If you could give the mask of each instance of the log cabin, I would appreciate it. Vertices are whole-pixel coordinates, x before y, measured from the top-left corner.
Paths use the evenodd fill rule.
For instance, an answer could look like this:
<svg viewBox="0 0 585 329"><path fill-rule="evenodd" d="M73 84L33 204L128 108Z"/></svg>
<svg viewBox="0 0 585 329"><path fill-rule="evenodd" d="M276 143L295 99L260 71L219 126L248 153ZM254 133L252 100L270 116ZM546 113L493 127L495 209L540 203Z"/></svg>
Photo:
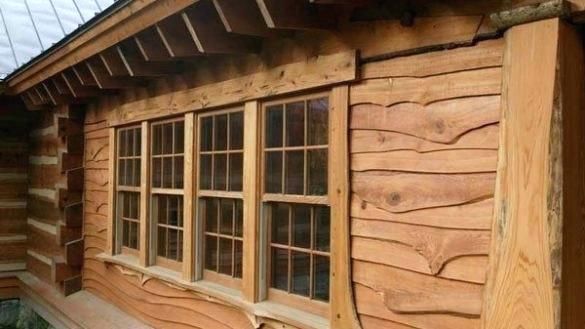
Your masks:
<svg viewBox="0 0 585 329"><path fill-rule="evenodd" d="M585 329L585 65L584 44L585 0L117 0L0 0L0 49L3 55L0 127L0 299L21 299L56 328L111 328L292 329L297 328L380 329ZM28 18L14 25L19 12Z"/></svg>

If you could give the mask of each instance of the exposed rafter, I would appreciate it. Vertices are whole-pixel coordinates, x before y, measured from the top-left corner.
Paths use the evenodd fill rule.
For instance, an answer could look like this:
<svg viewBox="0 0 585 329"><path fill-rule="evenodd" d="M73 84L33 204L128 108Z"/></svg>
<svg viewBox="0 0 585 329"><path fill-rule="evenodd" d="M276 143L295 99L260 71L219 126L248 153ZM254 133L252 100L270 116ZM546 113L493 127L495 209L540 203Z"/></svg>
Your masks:
<svg viewBox="0 0 585 329"><path fill-rule="evenodd" d="M262 37L270 36L272 33L268 28L264 19L255 0L213 0L214 5L221 20L227 32Z"/></svg>

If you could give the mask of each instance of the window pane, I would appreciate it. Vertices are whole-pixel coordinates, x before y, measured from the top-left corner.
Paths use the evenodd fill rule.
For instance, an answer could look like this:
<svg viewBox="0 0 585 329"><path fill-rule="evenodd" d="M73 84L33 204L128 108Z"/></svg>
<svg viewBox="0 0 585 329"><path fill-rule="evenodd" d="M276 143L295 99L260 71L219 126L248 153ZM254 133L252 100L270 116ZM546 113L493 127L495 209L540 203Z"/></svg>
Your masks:
<svg viewBox="0 0 585 329"><path fill-rule="evenodd" d="M138 213L139 207L139 193L127 193L128 197L129 200L130 198L130 207L129 218L138 219L139 217Z"/></svg>
<svg viewBox="0 0 585 329"><path fill-rule="evenodd" d="M233 201L229 199L220 199L220 234L233 235L233 214L234 216L233 207Z"/></svg>
<svg viewBox="0 0 585 329"><path fill-rule="evenodd" d="M184 165L184 160L183 156L176 156L178 157L174 157L174 188L181 189L183 188Z"/></svg>
<svg viewBox="0 0 585 329"><path fill-rule="evenodd" d="M152 181L153 187L158 188L162 187L162 183L161 179L162 175L162 159L160 158L153 158L152 166L153 164L152 172L153 178L152 176Z"/></svg>
<svg viewBox="0 0 585 329"><path fill-rule="evenodd" d="M318 300L325 301L329 301L329 291L330 269L330 262L329 257L316 255L314 258L314 287L313 298Z"/></svg>
<svg viewBox="0 0 585 329"><path fill-rule="evenodd" d="M159 125L153 125L152 133L153 135L153 144L152 149L153 155L158 155L162 154L162 127L159 123Z"/></svg>
<svg viewBox="0 0 585 329"><path fill-rule="evenodd" d="M315 215L315 245L314 249L316 250L329 252L330 248L330 207L314 207Z"/></svg>
<svg viewBox="0 0 585 329"><path fill-rule="evenodd" d="M293 214L292 212L293 218L292 222L293 228L292 236L293 238L292 245L297 247L304 248L311 248L311 207L306 205L296 205L292 207Z"/></svg>
<svg viewBox="0 0 585 329"><path fill-rule="evenodd" d="M309 297L310 293L310 254L301 252L292 251L292 283L291 292L295 294Z"/></svg>
<svg viewBox="0 0 585 329"><path fill-rule="evenodd" d="M272 235L271 242L281 244L288 245L289 217L289 205L281 203L277 203L272 206L272 224L271 222L272 230Z"/></svg>
<svg viewBox="0 0 585 329"><path fill-rule="evenodd" d="M167 256L166 251L166 241L167 229L159 226L158 231L158 237L157 244L158 256L166 257Z"/></svg>
<svg viewBox="0 0 585 329"><path fill-rule="evenodd" d="M240 200L235 200L235 206L236 210L235 215L235 230L234 235L238 237L242 237L243 235L243 202Z"/></svg>
<svg viewBox="0 0 585 329"><path fill-rule="evenodd" d="M219 273L227 274L231 276L232 274L232 245L233 239L220 238L219 247Z"/></svg>
<svg viewBox="0 0 585 329"><path fill-rule="evenodd" d="M211 151L212 149L213 124L213 117L205 117L201 119L200 145L200 151Z"/></svg>
<svg viewBox="0 0 585 329"><path fill-rule="evenodd" d="M273 106L267 107L266 114L265 127L266 133L265 135L266 141L265 143L267 148L274 147L282 147L283 129L283 114L282 105Z"/></svg>
<svg viewBox="0 0 585 329"><path fill-rule="evenodd" d="M126 160L122 159L121 158L118 162L118 184L120 185L124 185L126 184L125 180L126 176Z"/></svg>
<svg viewBox="0 0 585 329"><path fill-rule="evenodd" d="M304 102L304 101L286 104L286 146L300 146L304 145L304 123L305 119L304 117L305 113L304 108Z"/></svg>
<svg viewBox="0 0 585 329"><path fill-rule="evenodd" d="M126 137L127 131L125 130L120 130L118 136L118 145L119 149L118 150L118 155L119 157L123 157L127 156L126 141Z"/></svg>
<svg viewBox="0 0 585 329"><path fill-rule="evenodd" d="M282 193L282 152L278 151L272 152L266 152L265 169L266 174L265 183L265 189L267 193Z"/></svg>
<svg viewBox="0 0 585 329"><path fill-rule="evenodd" d="M135 148L134 155L136 156L140 156L141 154L141 128L136 128L135 130L134 128L135 136Z"/></svg>
<svg viewBox="0 0 585 329"><path fill-rule="evenodd" d="M129 221L123 220L122 221L122 242L123 246L128 246L129 244Z"/></svg>
<svg viewBox="0 0 585 329"><path fill-rule="evenodd" d="M141 160L139 159L134 159L134 186L140 186L141 164Z"/></svg>
<svg viewBox="0 0 585 329"><path fill-rule="evenodd" d="M227 113L222 115L218 115L214 117L215 121L215 125L214 129L215 135L215 141L214 150L227 150Z"/></svg>
<svg viewBox="0 0 585 329"><path fill-rule="evenodd" d="M226 190L227 166L227 154L214 154L214 171L213 175L214 181L213 190Z"/></svg>
<svg viewBox="0 0 585 329"><path fill-rule="evenodd" d="M174 196L170 196L167 198L168 206L168 222L167 220L168 225L175 226L179 226L180 209L180 204L179 197Z"/></svg>
<svg viewBox="0 0 585 329"><path fill-rule="evenodd" d="M177 260L178 258L178 231L173 229L169 229L168 232L168 241L167 245L168 251L168 258L170 259Z"/></svg>
<svg viewBox="0 0 585 329"><path fill-rule="evenodd" d="M127 159L125 162L126 169L125 170L125 176L124 181L126 186L132 186L133 184L132 177L133 179L133 163L132 159Z"/></svg>
<svg viewBox="0 0 585 329"><path fill-rule="evenodd" d="M308 194L311 195L327 195L327 185L328 149L320 149L318 150L308 150Z"/></svg>
<svg viewBox="0 0 585 329"><path fill-rule="evenodd" d="M138 223L132 222L130 224L129 247L134 249L138 249Z"/></svg>
<svg viewBox="0 0 585 329"><path fill-rule="evenodd" d="M133 130L127 130L125 131L126 135L126 139L124 147L126 156L133 156L134 154L134 135Z"/></svg>
<svg viewBox="0 0 585 329"><path fill-rule="evenodd" d="M217 238L213 236L206 236L205 239L205 268L210 270L217 271Z"/></svg>
<svg viewBox="0 0 585 329"><path fill-rule="evenodd" d="M171 123L167 123L162 125L163 132L162 151L163 154L172 154L173 150L173 124Z"/></svg>
<svg viewBox="0 0 585 329"><path fill-rule="evenodd" d="M271 263L271 287L278 289L288 291L288 251L284 249L272 248Z"/></svg>
<svg viewBox="0 0 585 329"><path fill-rule="evenodd" d="M243 133L244 121L243 112L238 112L234 113L230 113L229 117L230 135L230 150L238 150L243 149Z"/></svg>
<svg viewBox="0 0 585 329"><path fill-rule="evenodd" d="M286 172L285 191L286 194L304 194L304 151L286 151L286 161L285 168Z"/></svg>
<svg viewBox="0 0 585 329"><path fill-rule="evenodd" d="M229 154L229 179L230 191L242 191L243 164L243 156L241 153Z"/></svg>
<svg viewBox="0 0 585 329"><path fill-rule="evenodd" d="M178 121L180 122L175 122L175 127L174 148L174 153L176 154L180 154L184 152L184 122L182 121Z"/></svg>
<svg viewBox="0 0 585 329"><path fill-rule="evenodd" d="M205 202L205 217L206 221L205 225L207 233L208 232L217 232L218 230L218 219L217 214L218 216L217 207L217 203L216 199L207 199L203 202Z"/></svg>
<svg viewBox="0 0 585 329"><path fill-rule="evenodd" d="M201 155L200 160L200 189L207 190L211 189L211 185L212 179L211 175L212 163L212 155L208 154L204 155Z"/></svg>
<svg viewBox="0 0 585 329"><path fill-rule="evenodd" d="M234 277L238 278L242 278L242 271L243 265L242 261L243 253L243 244L241 241L235 240L234 243Z"/></svg>
<svg viewBox="0 0 585 329"><path fill-rule="evenodd" d="M165 188L172 188L172 178L173 164L172 157L164 157L163 160L163 174L162 187Z"/></svg>
<svg viewBox="0 0 585 329"><path fill-rule="evenodd" d="M176 260L180 262L182 261L183 253L183 233L182 231L178 231L178 235L177 250L177 256Z"/></svg>
<svg viewBox="0 0 585 329"><path fill-rule="evenodd" d="M324 145L328 144L328 98L321 98L308 101L308 145Z"/></svg>

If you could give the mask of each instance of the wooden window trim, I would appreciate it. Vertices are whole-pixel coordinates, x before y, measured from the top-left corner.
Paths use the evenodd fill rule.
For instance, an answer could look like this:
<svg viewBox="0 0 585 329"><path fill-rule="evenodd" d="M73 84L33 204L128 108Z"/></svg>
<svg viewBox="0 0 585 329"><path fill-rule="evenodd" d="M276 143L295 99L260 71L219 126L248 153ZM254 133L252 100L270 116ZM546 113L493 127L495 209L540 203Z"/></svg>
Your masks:
<svg viewBox="0 0 585 329"><path fill-rule="evenodd" d="M242 278L233 277L228 275L209 270L205 268L205 250L204 243L206 234L204 219L201 211L199 205L203 198L220 199L236 199L242 201L242 206L245 207L245 201L244 196L245 184L244 177L247 175L242 174L242 191L229 191L229 160L226 169L226 190L202 189L198 183L201 179L200 155L211 154L242 154L244 163L242 169L245 174L246 149L245 138L246 131L251 128L247 126L243 129L244 139L242 149L232 150L229 149L230 130L228 119L226 142L226 149L218 151L217 150L205 151L200 151L201 135L202 130L201 125L203 119L220 115L228 115L232 113L243 113L244 124L247 125L247 121L245 107L238 106L220 110L215 110L199 114L196 119L197 134L194 142L195 148L194 160L197 164L196 171L197 184L195 184L195 204L197 204L195 242L197 250L197 258L195 261L195 280L200 280L212 282L239 291L245 286L243 277L246 258L245 239L246 241L245 222L246 214L243 208L244 226L244 230L241 238L233 238L243 241ZM214 178L212 168L211 182L212 180L212 187ZM215 130L212 137L215 141Z"/></svg>

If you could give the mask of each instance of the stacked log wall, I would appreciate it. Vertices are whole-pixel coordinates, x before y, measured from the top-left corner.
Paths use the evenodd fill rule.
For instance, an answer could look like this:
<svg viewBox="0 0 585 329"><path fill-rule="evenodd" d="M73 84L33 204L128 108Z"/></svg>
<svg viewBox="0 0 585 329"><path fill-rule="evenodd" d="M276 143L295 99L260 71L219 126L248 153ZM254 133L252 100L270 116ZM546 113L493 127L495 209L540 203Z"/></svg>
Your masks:
<svg viewBox="0 0 585 329"><path fill-rule="evenodd" d="M58 287L67 295L81 288L80 268L82 263L82 255L81 240L83 177L82 159L83 153L82 117L78 116L83 112L64 107L61 107L40 112L30 133L31 146L28 161L30 176L28 188L28 209L27 220L29 237L26 254L27 269L41 279Z"/></svg>
<svg viewBox="0 0 585 329"><path fill-rule="evenodd" d="M28 140L26 137L29 117L25 111L23 105L16 101L5 97L0 97L0 221L0 267L0 272L20 271L25 269L26 241L27 228L26 221L27 165Z"/></svg>
<svg viewBox="0 0 585 329"><path fill-rule="evenodd" d="M354 291L358 314L364 328L405 328L436 329L479 328L489 255L498 148L503 45L502 40L489 40L473 46L367 63L362 66L362 81L352 86L350 94L351 242Z"/></svg>

